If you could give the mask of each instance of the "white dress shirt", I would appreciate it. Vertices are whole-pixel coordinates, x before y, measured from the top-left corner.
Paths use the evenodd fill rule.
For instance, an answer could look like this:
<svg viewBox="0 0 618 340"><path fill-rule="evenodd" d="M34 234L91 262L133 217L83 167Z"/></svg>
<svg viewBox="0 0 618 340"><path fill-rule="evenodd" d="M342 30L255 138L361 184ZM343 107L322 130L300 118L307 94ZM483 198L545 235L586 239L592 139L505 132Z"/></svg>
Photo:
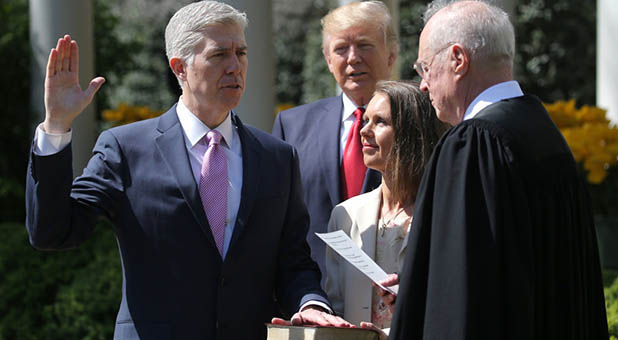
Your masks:
<svg viewBox="0 0 618 340"><path fill-rule="evenodd" d="M524 95L517 81L512 80L505 82L499 83L486 89L477 96L468 107L465 112L463 120L471 119L483 109L488 106L498 101L522 96Z"/></svg>
<svg viewBox="0 0 618 340"><path fill-rule="evenodd" d="M354 111L358 108L348 96L344 93L342 93L343 105L342 114L341 112L342 122L340 132L340 148L339 152L340 158L340 163L341 163L347 140L348 134L352 127L355 120ZM363 105L362 108L366 108L366 105Z"/></svg>

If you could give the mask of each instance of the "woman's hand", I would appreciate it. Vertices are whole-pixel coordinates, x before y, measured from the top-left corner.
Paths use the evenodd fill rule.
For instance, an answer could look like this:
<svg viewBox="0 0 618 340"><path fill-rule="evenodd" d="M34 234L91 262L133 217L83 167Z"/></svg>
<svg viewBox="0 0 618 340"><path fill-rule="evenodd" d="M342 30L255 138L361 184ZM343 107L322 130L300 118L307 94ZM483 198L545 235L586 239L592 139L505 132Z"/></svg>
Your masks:
<svg viewBox="0 0 618 340"><path fill-rule="evenodd" d="M377 285L373 284L377 289L377 291L381 298L382 302L389 307L394 305L396 301L396 295L390 292L383 289ZM387 278L379 282L379 284L385 287L389 287L397 285L399 282L398 278L398 274L394 273L393 274L389 274Z"/></svg>
<svg viewBox="0 0 618 340"><path fill-rule="evenodd" d="M388 334L383 330L374 325L373 323L369 322L361 322L360 325L361 328L374 330L374 331L378 332L379 336L379 340L387 340L388 338Z"/></svg>

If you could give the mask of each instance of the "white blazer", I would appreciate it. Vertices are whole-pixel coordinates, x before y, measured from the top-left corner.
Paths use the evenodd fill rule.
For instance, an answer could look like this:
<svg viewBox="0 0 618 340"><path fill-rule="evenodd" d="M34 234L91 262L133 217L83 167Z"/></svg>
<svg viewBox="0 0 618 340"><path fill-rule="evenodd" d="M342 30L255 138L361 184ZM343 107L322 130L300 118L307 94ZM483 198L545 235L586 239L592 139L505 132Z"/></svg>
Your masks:
<svg viewBox="0 0 618 340"><path fill-rule="evenodd" d="M372 289L371 281L364 275L331 249L327 246L326 255L326 272L325 289L334 311L348 321L357 325L362 321L371 321L371 311ZM378 215L380 204L381 186L372 191L349 199L337 205L332 211L328 226L328 232L343 230L370 258L375 259L375 253ZM403 262L408 237L407 233L399 254L399 264Z"/></svg>

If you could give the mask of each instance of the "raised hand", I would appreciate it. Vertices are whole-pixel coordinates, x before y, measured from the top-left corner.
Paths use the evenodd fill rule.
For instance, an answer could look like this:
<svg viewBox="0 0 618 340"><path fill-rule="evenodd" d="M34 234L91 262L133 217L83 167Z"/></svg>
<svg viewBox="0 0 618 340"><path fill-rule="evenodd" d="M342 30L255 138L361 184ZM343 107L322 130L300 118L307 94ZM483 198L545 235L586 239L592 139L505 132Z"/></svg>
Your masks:
<svg viewBox="0 0 618 340"><path fill-rule="evenodd" d="M46 112L43 128L47 133L62 133L66 132L70 129L72 122L91 102L95 94L106 80L102 77L97 77L91 80L87 89L82 91L79 81L78 73L79 63L79 49L76 41L72 40L68 34L63 37L59 39L56 47L51 50L48 61L45 82L45 94L44 99Z"/></svg>

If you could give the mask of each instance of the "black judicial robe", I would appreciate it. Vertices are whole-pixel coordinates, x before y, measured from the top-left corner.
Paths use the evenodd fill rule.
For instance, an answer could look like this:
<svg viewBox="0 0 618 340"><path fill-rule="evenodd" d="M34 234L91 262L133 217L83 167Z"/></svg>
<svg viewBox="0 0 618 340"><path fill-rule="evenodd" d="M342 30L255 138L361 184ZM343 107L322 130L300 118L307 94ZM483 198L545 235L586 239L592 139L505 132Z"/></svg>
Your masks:
<svg viewBox="0 0 618 340"><path fill-rule="evenodd" d="M475 118L464 121L450 129L441 139L435 149L420 186L405 260L400 277L400 287L389 339L607 339L608 335L597 243L587 188L579 174L567 144L538 99L532 96L524 96L494 103L482 110Z"/></svg>

